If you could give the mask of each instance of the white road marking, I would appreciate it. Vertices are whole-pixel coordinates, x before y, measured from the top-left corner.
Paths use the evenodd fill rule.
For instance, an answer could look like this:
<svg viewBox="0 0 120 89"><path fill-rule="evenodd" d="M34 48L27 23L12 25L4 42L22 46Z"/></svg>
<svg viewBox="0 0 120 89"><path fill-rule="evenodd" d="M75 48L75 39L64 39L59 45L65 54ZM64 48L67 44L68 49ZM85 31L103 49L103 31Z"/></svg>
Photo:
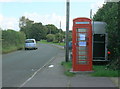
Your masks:
<svg viewBox="0 0 120 89"><path fill-rule="evenodd" d="M50 65L49 68L55 67L54 66L54 65Z"/></svg>
<svg viewBox="0 0 120 89"><path fill-rule="evenodd" d="M54 57L50 59L45 65L40 68L29 78L22 84L20 86L18 89L22 88L25 84L31 80L40 70L46 66L54 59L56 58Z"/></svg>

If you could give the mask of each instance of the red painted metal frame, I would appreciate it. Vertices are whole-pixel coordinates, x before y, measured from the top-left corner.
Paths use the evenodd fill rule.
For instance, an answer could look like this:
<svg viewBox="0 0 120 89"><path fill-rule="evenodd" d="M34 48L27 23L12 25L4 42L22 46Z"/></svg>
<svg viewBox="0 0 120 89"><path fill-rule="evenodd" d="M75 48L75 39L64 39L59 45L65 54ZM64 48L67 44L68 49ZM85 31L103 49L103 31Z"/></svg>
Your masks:
<svg viewBox="0 0 120 89"><path fill-rule="evenodd" d="M72 40L72 48L73 46L72 53L72 57L73 57L72 62L73 66L72 64L73 68L73 71L92 71L92 25L91 21L92 23L91 19L87 18L75 18L73 21L73 25ZM78 64L77 61L77 44L76 46L77 40L76 41L77 35L76 37L77 31L76 33L77 28L87 28L88 29L87 34L88 34L87 37L88 39L87 44L88 42L87 47L88 48L87 51L88 49L87 53L88 51L87 56L87 64ZM89 24L76 24L76 22L89 22ZM83 61L82 59L81 61Z"/></svg>

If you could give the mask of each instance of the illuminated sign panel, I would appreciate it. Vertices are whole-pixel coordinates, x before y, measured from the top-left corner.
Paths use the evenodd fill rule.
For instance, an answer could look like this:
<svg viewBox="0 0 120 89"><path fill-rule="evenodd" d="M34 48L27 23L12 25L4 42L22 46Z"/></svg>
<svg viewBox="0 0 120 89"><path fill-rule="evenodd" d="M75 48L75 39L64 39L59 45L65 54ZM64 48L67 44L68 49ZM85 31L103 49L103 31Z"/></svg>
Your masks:
<svg viewBox="0 0 120 89"><path fill-rule="evenodd" d="M75 24L90 24L90 22L75 22Z"/></svg>

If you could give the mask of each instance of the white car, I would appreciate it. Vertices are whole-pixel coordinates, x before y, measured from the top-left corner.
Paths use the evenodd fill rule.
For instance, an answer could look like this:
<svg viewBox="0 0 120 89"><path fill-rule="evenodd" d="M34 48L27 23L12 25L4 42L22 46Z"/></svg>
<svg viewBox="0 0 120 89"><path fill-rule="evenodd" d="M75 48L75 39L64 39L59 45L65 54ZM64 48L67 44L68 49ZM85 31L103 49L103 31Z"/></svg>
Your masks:
<svg viewBox="0 0 120 89"><path fill-rule="evenodd" d="M26 39L25 42L25 50L30 49L37 49L36 43L35 39Z"/></svg>

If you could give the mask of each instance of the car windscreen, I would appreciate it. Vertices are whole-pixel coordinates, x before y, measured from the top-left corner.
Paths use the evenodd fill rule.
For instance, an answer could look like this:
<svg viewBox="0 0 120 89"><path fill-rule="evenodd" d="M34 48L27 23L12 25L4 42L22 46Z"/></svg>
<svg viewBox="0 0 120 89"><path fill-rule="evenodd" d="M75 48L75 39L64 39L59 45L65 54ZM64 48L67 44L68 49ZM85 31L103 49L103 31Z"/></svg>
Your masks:
<svg viewBox="0 0 120 89"><path fill-rule="evenodd" d="M34 40L26 40L25 43L34 43Z"/></svg>

